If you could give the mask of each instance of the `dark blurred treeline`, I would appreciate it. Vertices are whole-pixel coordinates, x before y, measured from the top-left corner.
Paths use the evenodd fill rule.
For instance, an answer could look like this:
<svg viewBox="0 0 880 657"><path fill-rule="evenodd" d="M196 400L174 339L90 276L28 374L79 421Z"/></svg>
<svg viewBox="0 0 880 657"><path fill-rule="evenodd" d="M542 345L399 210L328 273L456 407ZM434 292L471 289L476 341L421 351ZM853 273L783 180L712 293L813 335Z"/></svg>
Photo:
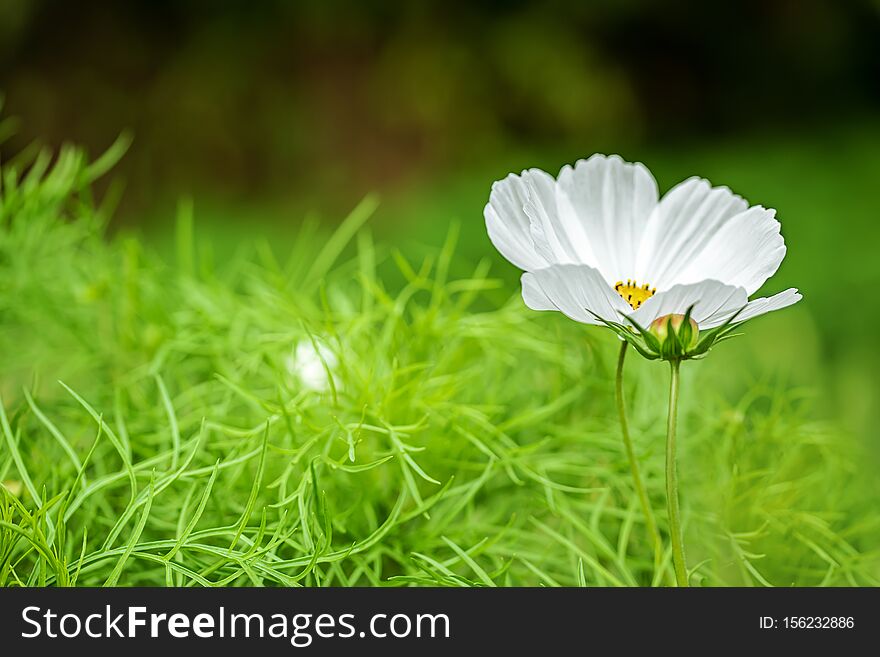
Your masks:
<svg viewBox="0 0 880 657"><path fill-rule="evenodd" d="M5 113L23 118L22 132L2 149L11 153L38 136L53 144L68 139L86 144L96 153L126 127L137 139L123 166L130 210L185 192L208 193L231 198L297 194L346 207L370 188L393 189L413 178L503 156L507 149L583 145L584 152L715 136L800 123L813 125L875 110L880 103L880 5L877 1L751 0L736 2L696 2L637 0L471 2L408 2L144 0L112 3L39 0L0 0L0 90L6 94Z"/></svg>

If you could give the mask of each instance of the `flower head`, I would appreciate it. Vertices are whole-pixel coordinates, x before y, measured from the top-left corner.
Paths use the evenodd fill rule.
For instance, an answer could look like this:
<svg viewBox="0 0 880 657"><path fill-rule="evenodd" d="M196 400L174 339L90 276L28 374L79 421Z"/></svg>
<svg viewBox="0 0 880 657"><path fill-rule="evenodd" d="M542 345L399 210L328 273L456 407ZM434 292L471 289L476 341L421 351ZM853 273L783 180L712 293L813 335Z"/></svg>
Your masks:
<svg viewBox="0 0 880 657"><path fill-rule="evenodd" d="M680 358L694 351L699 343L699 328L696 322L688 315L676 314L670 314L655 319L649 326L649 332L658 342L660 355L668 359Z"/></svg>
<svg viewBox="0 0 880 657"><path fill-rule="evenodd" d="M523 269L522 292L526 305L535 310L559 311L578 322L608 326L650 358L669 358L660 349L661 341L647 328L659 318L678 315L695 323L700 340L679 355L683 358L698 357L743 321L795 304L802 297L794 287L767 298L749 299L779 267L786 251L774 210L751 205L725 187L712 187L706 179L688 178L660 198L654 178L644 165L598 154L562 169L557 179L536 168L494 183L484 214L490 240L509 261Z"/></svg>
<svg viewBox="0 0 880 657"><path fill-rule="evenodd" d="M289 374L296 378L304 389L319 392L327 390L331 384L331 378L338 365L338 360L335 353L323 341L304 339L296 343L289 356L284 360Z"/></svg>

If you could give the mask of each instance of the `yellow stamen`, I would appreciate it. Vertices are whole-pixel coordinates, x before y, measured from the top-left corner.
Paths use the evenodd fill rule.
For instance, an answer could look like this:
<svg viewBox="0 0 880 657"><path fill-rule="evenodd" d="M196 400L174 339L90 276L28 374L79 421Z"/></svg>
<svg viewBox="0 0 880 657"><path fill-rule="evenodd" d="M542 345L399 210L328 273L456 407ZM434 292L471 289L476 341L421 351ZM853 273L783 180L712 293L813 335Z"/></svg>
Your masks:
<svg viewBox="0 0 880 657"><path fill-rule="evenodd" d="M645 300L656 294L656 289L647 284L639 285L635 280L627 279L626 284L622 281L617 282L614 286L615 291L635 310L639 308Z"/></svg>

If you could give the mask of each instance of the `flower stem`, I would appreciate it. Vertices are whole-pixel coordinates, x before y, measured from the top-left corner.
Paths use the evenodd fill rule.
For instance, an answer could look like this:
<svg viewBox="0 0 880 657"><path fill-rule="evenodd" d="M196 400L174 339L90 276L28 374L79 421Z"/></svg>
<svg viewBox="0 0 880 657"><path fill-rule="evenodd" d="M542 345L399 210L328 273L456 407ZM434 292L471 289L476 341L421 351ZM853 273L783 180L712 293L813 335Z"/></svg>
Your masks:
<svg viewBox="0 0 880 657"><path fill-rule="evenodd" d="M628 346L627 341L622 341L618 361L616 375L616 399L620 422L623 441L629 462L632 478L643 512L647 530L653 545L655 569L659 569L662 563L663 551L662 541L648 496L642 478L629 433L624 396L623 381L623 369Z"/></svg>
<svg viewBox="0 0 880 657"><path fill-rule="evenodd" d="M666 457L666 488L669 529L671 538L673 562L677 586L682 587L689 587L681 529L676 466L676 437L677 411L679 392L679 374L680 360L672 360L670 386L667 432Z"/></svg>

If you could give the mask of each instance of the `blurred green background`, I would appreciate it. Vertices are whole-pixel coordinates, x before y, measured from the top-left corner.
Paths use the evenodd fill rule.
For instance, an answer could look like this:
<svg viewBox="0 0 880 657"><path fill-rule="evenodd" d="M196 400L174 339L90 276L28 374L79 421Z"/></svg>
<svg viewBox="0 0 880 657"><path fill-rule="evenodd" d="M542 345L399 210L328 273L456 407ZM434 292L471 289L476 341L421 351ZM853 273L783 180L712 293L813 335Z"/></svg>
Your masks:
<svg viewBox="0 0 880 657"><path fill-rule="evenodd" d="M461 260L493 259L493 273L506 281L498 300L517 289L518 272L496 255L486 237L481 213L492 181L529 165L555 172L564 164L601 150L647 163L664 189L694 173L729 186L752 202L778 208L790 254L764 293L797 285L805 298L795 309L753 323L747 337L719 348L713 371L732 394L753 378L771 376L816 390L819 413L866 437L876 451L873 415L880 388L877 375L880 272L876 257L880 217L880 3L875 1L757 0L729 3L635 0L482 2L455 9L449 2L233 1L171 0L116 3L0 0L0 88L6 97L5 113L21 118L20 131L0 149L0 158L15 154L37 139L52 145L73 140L97 154L126 129L136 140L117 172L126 187L112 229L138 232L160 246L167 241L179 198L194 197L199 230L233 245L244 235L265 234L281 245L309 215L334 225L368 192L378 191L383 202L372 224L380 238L413 252L439 246L453 221L462 224Z"/></svg>

